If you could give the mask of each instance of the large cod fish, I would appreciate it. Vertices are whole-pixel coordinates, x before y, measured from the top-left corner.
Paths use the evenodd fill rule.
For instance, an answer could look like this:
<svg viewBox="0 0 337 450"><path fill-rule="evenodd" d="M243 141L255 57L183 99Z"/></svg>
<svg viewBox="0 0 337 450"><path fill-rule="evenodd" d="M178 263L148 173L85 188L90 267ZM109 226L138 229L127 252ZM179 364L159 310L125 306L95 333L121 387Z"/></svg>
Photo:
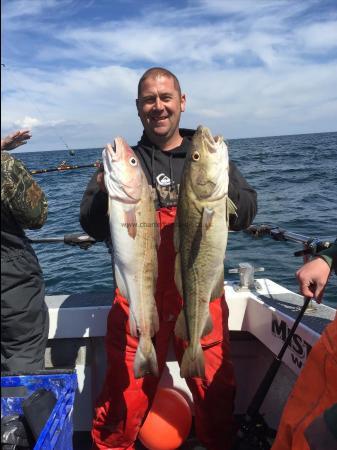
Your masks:
<svg viewBox="0 0 337 450"><path fill-rule="evenodd" d="M200 338L212 332L213 325L209 311L209 302L222 295L224 282L224 262L228 233L229 213L235 213L236 208L228 196L229 169L228 150L223 138L219 136L213 138L209 129L199 126L192 139L192 144L186 158L182 176L179 194L176 219L174 227L174 243L176 252L175 271L175 281L178 290L183 299L183 309L178 317L175 328L175 335L189 342L183 356L180 371L182 377L205 377L204 358Z"/></svg>
<svg viewBox="0 0 337 450"><path fill-rule="evenodd" d="M159 230L156 224L156 217L154 204L145 175L134 152L123 138L116 137L113 145L108 144L103 151L104 179L109 198L109 218L111 235L114 251L114 264L116 283L122 295L128 300L130 308L129 320L131 335L140 338L134 362L134 374L136 378L140 378L147 374L158 375L158 367L155 349L151 339L158 330L159 326L159 320L154 296L156 287L157 275L157 247L159 243Z"/></svg>

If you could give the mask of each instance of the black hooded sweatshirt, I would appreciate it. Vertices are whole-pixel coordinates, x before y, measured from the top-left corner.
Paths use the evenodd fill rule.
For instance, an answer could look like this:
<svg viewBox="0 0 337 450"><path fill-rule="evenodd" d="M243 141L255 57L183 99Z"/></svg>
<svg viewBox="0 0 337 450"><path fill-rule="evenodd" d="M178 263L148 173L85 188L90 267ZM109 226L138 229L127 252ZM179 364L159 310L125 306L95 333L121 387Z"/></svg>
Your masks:
<svg viewBox="0 0 337 450"><path fill-rule="evenodd" d="M195 130L179 129L183 140L180 146L169 151L164 151L155 146L144 133L141 139L136 146L132 147L141 164L148 181L154 192L155 204L156 208L177 206L179 188L185 159ZM80 209L80 223L85 232L97 240L102 241L109 238L109 220L107 212L108 202L108 195L100 190L96 181L98 172L103 170L102 166L92 177L82 198ZM229 161L229 197L237 207L237 215L230 215L230 229L236 231L247 228L252 222L257 212L257 196L255 191L246 181L234 163Z"/></svg>

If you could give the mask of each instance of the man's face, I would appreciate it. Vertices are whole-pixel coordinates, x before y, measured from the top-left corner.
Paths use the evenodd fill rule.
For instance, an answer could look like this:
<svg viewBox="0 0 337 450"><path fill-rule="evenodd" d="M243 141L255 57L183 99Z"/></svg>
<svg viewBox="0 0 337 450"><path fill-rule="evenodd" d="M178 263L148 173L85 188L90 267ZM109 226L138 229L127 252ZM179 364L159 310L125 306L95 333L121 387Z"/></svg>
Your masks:
<svg viewBox="0 0 337 450"><path fill-rule="evenodd" d="M181 112L185 111L185 95L181 95L175 86L173 78L160 75L159 76L149 77L145 79L141 86L139 97L136 102L139 116L144 127L145 132L150 139L155 142L159 141L164 142L169 140L175 133L179 133L179 124Z"/></svg>

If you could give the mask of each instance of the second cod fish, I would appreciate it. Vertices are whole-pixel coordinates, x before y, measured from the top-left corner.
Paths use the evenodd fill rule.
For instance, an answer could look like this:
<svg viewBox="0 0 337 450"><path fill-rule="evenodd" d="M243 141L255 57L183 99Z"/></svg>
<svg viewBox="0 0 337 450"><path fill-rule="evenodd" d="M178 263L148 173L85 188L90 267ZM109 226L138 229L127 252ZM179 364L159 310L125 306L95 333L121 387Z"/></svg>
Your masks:
<svg viewBox="0 0 337 450"><path fill-rule="evenodd" d="M174 232L174 243L176 252L175 275L175 281L183 301L183 309L178 317L175 328L175 334L180 338L188 341L188 345L183 356L180 371L182 377L205 377L204 357L200 339L212 331L213 326L209 310L209 302L222 295L224 282L224 261L227 242L229 214L235 212L235 206L228 197L229 168L228 149L222 137L218 136L213 138L209 129L199 126L192 139L192 144L186 158L181 181Z"/></svg>
<svg viewBox="0 0 337 450"><path fill-rule="evenodd" d="M155 349L151 339L158 330L159 326L159 320L154 297L157 277L157 250L159 235L156 219L154 204L146 178L138 159L132 149L122 137L116 137L113 145L108 144L103 151L104 179L109 198L109 216L111 236L114 250L114 264L116 283L122 295L128 300L130 308L129 320L131 335L140 338L134 362L134 373L136 378L142 377L146 374L158 375L158 367Z"/></svg>

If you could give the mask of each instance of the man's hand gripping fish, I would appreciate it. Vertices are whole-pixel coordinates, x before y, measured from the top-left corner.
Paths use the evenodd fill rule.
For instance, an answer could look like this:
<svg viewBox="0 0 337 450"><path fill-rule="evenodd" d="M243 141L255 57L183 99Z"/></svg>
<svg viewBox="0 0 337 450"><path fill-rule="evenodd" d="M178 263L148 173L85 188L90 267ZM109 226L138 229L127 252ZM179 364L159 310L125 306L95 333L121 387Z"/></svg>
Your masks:
<svg viewBox="0 0 337 450"><path fill-rule="evenodd" d="M121 294L128 300L130 307L129 325L132 337L140 337L134 364L134 373L136 378L142 377L146 374L158 375L158 367L155 349L151 339L158 330L159 322L154 295L156 287L157 275L157 248L159 244L159 230L157 226L154 204L147 181L140 164L134 152L123 138L117 137L114 141L114 145L108 144L103 151L104 178L109 197L109 214L111 237L114 250L114 265L116 282Z"/></svg>
<svg viewBox="0 0 337 450"><path fill-rule="evenodd" d="M183 309L178 317L175 328L175 334L182 339L188 340L189 344L183 356L180 371L182 377L205 377L204 358L200 338L212 332L213 325L209 312L209 302L223 294L224 284L224 262L228 233L229 214L234 213L236 208L228 196L229 169L228 150L223 138L219 136L213 137L207 128L199 126L193 137L191 147L185 162L180 188L174 234L175 249L177 253L175 267L175 281L179 292L183 299Z"/></svg>

